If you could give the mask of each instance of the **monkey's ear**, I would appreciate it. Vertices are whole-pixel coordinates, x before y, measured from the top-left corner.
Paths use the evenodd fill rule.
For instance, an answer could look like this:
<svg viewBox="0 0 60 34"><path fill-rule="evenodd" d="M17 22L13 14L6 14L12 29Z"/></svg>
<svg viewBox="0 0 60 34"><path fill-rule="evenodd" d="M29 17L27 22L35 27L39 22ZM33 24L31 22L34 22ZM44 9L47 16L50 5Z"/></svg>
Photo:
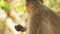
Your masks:
<svg viewBox="0 0 60 34"><path fill-rule="evenodd" d="M18 26L15 26L15 28L17 31L21 31L22 32L26 31L26 28L20 25L16 25Z"/></svg>

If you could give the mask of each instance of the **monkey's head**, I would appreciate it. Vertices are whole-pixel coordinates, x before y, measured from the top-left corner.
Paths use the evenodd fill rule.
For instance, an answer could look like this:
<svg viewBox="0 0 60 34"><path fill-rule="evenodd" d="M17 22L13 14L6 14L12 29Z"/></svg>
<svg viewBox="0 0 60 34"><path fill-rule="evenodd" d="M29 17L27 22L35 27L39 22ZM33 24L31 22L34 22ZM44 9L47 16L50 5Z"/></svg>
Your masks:
<svg viewBox="0 0 60 34"><path fill-rule="evenodd" d="M24 1L31 2L38 1L42 3L43 3L43 0L26 0Z"/></svg>
<svg viewBox="0 0 60 34"><path fill-rule="evenodd" d="M41 2L42 4L43 2L43 0L25 0L26 2L26 8L29 14L33 12L31 12L33 8L33 6L34 4L37 4ZM38 3L36 3L36 2L37 2Z"/></svg>

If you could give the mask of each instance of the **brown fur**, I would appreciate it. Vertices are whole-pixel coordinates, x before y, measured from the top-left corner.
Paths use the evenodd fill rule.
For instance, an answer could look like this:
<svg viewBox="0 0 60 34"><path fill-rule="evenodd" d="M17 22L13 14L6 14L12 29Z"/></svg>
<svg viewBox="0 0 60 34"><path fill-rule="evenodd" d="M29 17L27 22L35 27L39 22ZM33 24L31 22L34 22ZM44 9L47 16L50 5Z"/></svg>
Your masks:
<svg viewBox="0 0 60 34"><path fill-rule="evenodd" d="M29 23L28 21L27 30L27 34L60 34L60 17L58 16L57 15L54 11L48 8L40 2L38 1L40 0L26 0L27 2L26 7L28 12L30 12L29 15L30 13Z"/></svg>
<svg viewBox="0 0 60 34"><path fill-rule="evenodd" d="M42 0L38 0L43 3L45 1Z"/></svg>

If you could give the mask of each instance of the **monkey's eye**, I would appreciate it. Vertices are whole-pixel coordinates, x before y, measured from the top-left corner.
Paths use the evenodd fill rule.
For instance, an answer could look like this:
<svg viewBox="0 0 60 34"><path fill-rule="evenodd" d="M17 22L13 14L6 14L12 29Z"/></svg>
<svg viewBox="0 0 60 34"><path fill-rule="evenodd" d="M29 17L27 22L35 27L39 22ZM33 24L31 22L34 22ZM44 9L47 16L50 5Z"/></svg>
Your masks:
<svg viewBox="0 0 60 34"><path fill-rule="evenodd" d="M14 27L16 28L15 29L18 31L19 31L23 32L26 31L26 28L22 27L24 26L18 25Z"/></svg>

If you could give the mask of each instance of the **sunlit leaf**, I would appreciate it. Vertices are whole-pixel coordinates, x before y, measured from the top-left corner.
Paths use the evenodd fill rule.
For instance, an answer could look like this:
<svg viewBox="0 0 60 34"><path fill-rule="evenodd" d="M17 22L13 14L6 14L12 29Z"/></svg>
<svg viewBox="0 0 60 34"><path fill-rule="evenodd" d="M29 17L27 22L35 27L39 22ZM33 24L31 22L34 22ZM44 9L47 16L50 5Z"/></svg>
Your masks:
<svg viewBox="0 0 60 34"><path fill-rule="evenodd" d="M5 5L3 6L0 7L7 12L7 11L11 5L10 3L5 3Z"/></svg>
<svg viewBox="0 0 60 34"><path fill-rule="evenodd" d="M17 7L16 10L19 11L24 11L25 9L25 7L23 6L19 7Z"/></svg>
<svg viewBox="0 0 60 34"><path fill-rule="evenodd" d="M0 6L4 6L5 2L4 1L0 1Z"/></svg>

